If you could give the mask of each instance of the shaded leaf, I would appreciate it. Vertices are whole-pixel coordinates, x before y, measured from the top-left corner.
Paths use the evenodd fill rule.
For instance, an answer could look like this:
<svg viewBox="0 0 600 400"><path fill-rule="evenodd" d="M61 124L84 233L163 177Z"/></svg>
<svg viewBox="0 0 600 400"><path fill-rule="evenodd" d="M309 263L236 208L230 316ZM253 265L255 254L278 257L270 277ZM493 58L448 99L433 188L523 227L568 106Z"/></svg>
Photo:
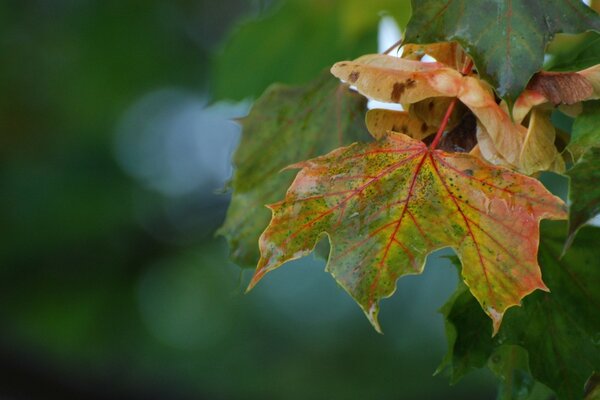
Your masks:
<svg viewBox="0 0 600 400"><path fill-rule="evenodd" d="M510 103L514 101L524 88L532 75L541 69L543 63L545 46L556 33L578 33L590 30L600 30L600 17L579 0L562 0L553 2L550 7L546 1L536 0L515 0L494 2L483 0L445 0L412 0L413 14L408 24L405 40L410 43L431 43L452 40L459 42L474 60L479 73L495 87L498 94Z"/></svg>
<svg viewBox="0 0 600 400"><path fill-rule="evenodd" d="M233 195L224 225L218 232L228 240L234 261L241 265L255 266L259 258L258 238L269 222L270 213L265 205L281 199L293 179L293 173L279 171L290 164L328 152L337 147L369 138L364 126L363 117L366 106L366 100L350 90L325 72L307 87L292 87L274 84L255 103L248 116L241 121L243 129L241 142L233 160L236 169L232 183Z"/></svg>
<svg viewBox="0 0 600 400"><path fill-rule="evenodd" d="M585 153L579 161L566 173L570 177L569 196L571 203L569 209L569 236L566 246L568 247L581 227L591 219L600 213L600 142L598 147L592 148Z"/></svg>
<svg viewBox="0 0 600 400"><path fill-rule="evenodd" d="M429 125L437 128L441 125L447 110L454 98L446 97L434 97L409 105L409 112L411 116L421 119ZM462 103L458 102L455 107L454 111L447 124L446 129L451 130L459 123L468 109Z"/></svg>
<svg viewBox="0 0 600 400"><path fill-rule="evenodd" d="M536 289L545 289L537 263L538 225L541 218L566 218L563 202L549 193L537 180L520 175L503 168L493 167L468 154L460 153L451 154L438 150L431 151L421 142L400 134L391 134L376 143L354 145L336 150L324 156L294 165L301 169L287 193L285 200L270 206L273 212L271 223L260 239L261 259L251 283L250 289L267 273L287 261L309 254L324 233L329 237L331 248L327 269L358 303L376 328L379 300L392 294L399 276L422 273L426 256L432 251L445 247L453 247L463 263L463 278L493 322L495 332L499 327L505 310L519 303L522 298Z"/></svg>
<svg viewBox="0 0 600 400"><path fill-rule="evenodd" d="M573 157L575 161L579 160L589 149L600 146L600 101L592 101L584 103L583 113L576 118L572 130L572 136L567 148Z"/></svg>
<svg viewBox="0 0 600 400"><path fill-rule="evenodd" d="M440 310L444 317L445 327L448 344L448 350L441 364L435 374L445 371L448 373L452 384L457 382L470 371L484 367L494 347L492 339L492 328L478 302L474 298L464 283L460 279L457 290ZM460 262L457 257L453 262L460 269Z"/></svg>
<svg viewBox="0 0 600 400"><path fill-rule="evenodd" d="M471 349L481 360L486 354L490 357L494 349L506 344L519 345L528 351L530 369L533 377L555 391L561 399L583 399L584 384L592 373L600 369L600 348L597 341L600 330L600 293L597 289L600 285L600 269L595 267L600 256L600 228L583 227L572 246L563 258L560 257L565 237L566 223L543 223L542 229L539 258L545 281L552 293L537 292L524 299L522 307L509 310L497 336L493 338L484 335L470 342L473 327L484 324L485 318L483 313L470 312L478 301L460 287L461 302L451 301L446 310L447 323L453 328L449 331L449 340L455 338L451 360L462 368L479 367L481 362L473 363ZM458 317L467 312L473 313L467 325Z"/></svg>

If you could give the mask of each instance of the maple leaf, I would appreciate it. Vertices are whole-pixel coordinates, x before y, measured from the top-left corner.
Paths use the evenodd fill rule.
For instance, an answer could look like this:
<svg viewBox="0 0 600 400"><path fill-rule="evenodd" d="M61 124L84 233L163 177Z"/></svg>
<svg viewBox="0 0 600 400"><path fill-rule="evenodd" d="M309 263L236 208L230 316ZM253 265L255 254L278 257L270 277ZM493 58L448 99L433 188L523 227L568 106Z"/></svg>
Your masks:
<svg viewBox="0 0 600 400"><path fill-rule="evenodd" d="M448 41L457 41L474 60L479 73L495 87L498 94L510 103L522 92L532 75L542 68L545 46L557 32L576 33L592 30L600 31L600 18L595 12L578 0L565 0L555 1L550 5L544 0L512 0L495 2L484 0L412 0L413 14L408 24L405 39L409 43L430 43Z"/></svg>
<svg viewBox="0 0 600 400"><path fill-rule="evenodd" d="M565 223L543 223L541 234L539 261L544 273L544 279L552 293L535 293L524 299L521 307L509 311L499 332L494 338L480 333L490 331L486 318L479 308L477 301L462 284L455 294L442 310L445 317L449 343L449 351L440 369L449 368L454 383L470 369L482 367L495 350L507 345L519 345L528 352L529 368L534 378L554 390L561 399L578 399L583 397L584 384L593 372L600 370L600 349L597 342L600 325L600 269L594 268L600 255L600 229L596 227L584 227L575 239L572 248L561 258L561 253L565 237Z"/></svg>
<svg viewBox="0 0 600 400"><path fill-rule="evenodd" d="M231 257L236 263L254 267L259 259L257 244L260 235L269 222L270 213L264 206L282 198L293 179L293 173L280 173L281 169L293 163L325 153L338 147L369 138L364 128L363 114L366 107L366 100L338 81L325 71L306 87L278 85L273 85L256 101L248 116L241 120L242 138L233 160L236 170L231 185L233 193L225 222L218 232L227 238L231 251Z"/></svg>
<svg viewBox="0 0 600 400"><path fill-rule="evenodd" d="M260 238L261 258L249 287L253 287L264 275L287 261L299 258L311 252L322 235L328 235L331 246L327 269L360 305L375 328L379 330L377 319L379 300L394 293L396 280L403 275L422 273L427 254L444 247L452 247L461 259L463 266L463 278L485 311L493 319L494 333L499 328L504 312L535 289L546 289L536 259L538 243L539 220L543 218L564 219L566 214L563 202L551 194L536 180L499 167L493 167L468 154L431 150L422 142L401 134L391 134L374 143L353 145L335 150L329 154L292 166L301 169L287 193L285 200L270 206L273 214L270 224Z"/></svg>

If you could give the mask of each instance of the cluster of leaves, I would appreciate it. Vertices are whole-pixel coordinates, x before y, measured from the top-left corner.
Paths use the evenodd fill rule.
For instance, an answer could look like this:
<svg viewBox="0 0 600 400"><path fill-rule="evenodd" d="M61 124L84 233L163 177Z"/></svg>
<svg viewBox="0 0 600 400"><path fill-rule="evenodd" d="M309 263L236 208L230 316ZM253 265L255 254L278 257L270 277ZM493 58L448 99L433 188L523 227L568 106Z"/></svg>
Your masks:
<svg viewBox="0 0 600 400"><path fill-rule="evenodd" d="M377 330L379 301L393 294L398 277L421 273L428 255L439 248L452 247L463 282L444 308L450 350L442 366L455 381L471 369L488 365L502 381L501 399L547 398L553 391L561 398L583 398L585 382L600 369L600 271L598 267L600 229L582 226L600 211L600 65L599 35L600 16L577 0L562 0L549 5L538 0L488 1L432 1L413 2L413 14L408 24L402 57L376 54L336 63L330 70L342 83L325 72L306 87L270 86L243 121L243 138L234 160L237 169L232 184L234 194L226 222L220 231L229 241L234 259L241 264L259 263L249 289L268 272L314 251L324 235L330 242L327 269L339 284L355 299ZM563 173L570 177L569 209L536 178L544 171ZM366 98L402 105L405 111L370 110L365 115ZM545 222L540 236L540 219L568 219L569 223ZM264 204L272 210L271 219L260 211ZM420 61L425 54L437 59L436 63ZM557 33L579 34L557 38L547 46ZM574 122L567 130L558 121ZM289 169L301 169L294 178Z"/></svg>

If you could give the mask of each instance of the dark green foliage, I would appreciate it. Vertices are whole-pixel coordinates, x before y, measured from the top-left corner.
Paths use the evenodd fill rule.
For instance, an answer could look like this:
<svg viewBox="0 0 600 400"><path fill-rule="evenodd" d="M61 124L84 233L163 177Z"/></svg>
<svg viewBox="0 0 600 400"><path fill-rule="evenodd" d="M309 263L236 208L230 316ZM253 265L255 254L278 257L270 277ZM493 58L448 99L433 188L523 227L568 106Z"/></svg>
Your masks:
<svg viewBox="0 0 600 400"><path fill-rule="evenodd" d="M476 67L481 76L490 82L500 96L511 102L520 94L533 74L542 68L545 46L555 34L560 32L575 33L600 29L600 17L579 0L557 0L550 3L542 0L516 0L500 1L478 0L412 0L413 15L408 25L405 40L410 43L430 43L444 41L458 41L474 59Z"/></svg>

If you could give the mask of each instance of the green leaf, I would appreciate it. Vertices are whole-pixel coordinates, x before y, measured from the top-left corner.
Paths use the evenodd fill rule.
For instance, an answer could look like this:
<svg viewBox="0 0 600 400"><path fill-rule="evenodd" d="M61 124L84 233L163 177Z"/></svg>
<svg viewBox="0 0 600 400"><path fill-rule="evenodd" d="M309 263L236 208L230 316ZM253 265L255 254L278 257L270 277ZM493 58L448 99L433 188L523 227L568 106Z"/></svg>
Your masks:
<svg viewBox="0 0 600 400"><path fill-rule="evenodd" d="M567 243L568 247L581 227L591 219L600 213L600 147L596 147L588 150L574 167L567 171L567 174L570 178L569 197L571 201L570 207L569 224L569 235Z"/></svg>
<svg viewBox="0 0 600 400"><path fill-rule="evenodd" d="M333 77L325 70L316 80L306 87L293 87L277 84L270 87L255 103L248 116L241 121L243 129L241 142L234 157L235 173L231 184L233 195L224 225L218 233L226 237L229 243L233 260L241 265L254 267L259 259L258 238L269 222L270 211L264 206L282 198L293 179L292 171L279 172L290 164L328 152L337 147L370 138L364 123L364 113L366 109L366 100Z"/></svg>
<svg viewBox="0 0 600 400"><path fill-rule="evenodd" d="M287 0L270 15L264 18L250 21L238 28L226 43L223 50L216 56L213 66L213 93L216 98L242 99L247 97L256 98L273 82L283 82L287 84L303 84L308 82L324 68L331 65L337 60L377 51L377 41L378 23L382 12L387 12L396 19L401 27L405 26L410 14L409 0Z"/></svg>
<svg viewBox="0 0 600 400"><path fill-rule="evenodd" d="M444 316L446 333L448 341L448 352L435 373L446 371L449 375L452 384L456 383L465 375L472 370L484 367L493 349L492 336L492 329L483 311L464 283L459 279L459 287L455 293L440 311ZM454 263L460 269L460 262L456 257Z"/></svg>
<svg viewBox="0 0 600 400"><path fill-rule="evenodd" d="M442 41L458 41L474 60L479 73L494 86L501 97L512 103L525 87L533 74L542 68L545 47L555 33L578 33L590 30L600 30L600 18L595 12L578 0L556 0L551 3L541 0L512 0L500 1L478 0L412 0L413 15L408 25L405 40L410 43L428 43Z"/></svg>
<svg viewBox="0 0 600 400"><path fill-rule="evenodd" d="M558 34L555 38L548 46L544 63L544 70L551 71L579 71L595 65L600 64L600 34L595 32L587 32L582 34L570 35L566 35Z"/></svg>
<svg viewBox="0 0 600 400"><path fill-rule="evenodd" d="M542 236L539 252L539 260L547 286L551 289L550 293L537 292L524 299L522 307L510 310L506 315L504 324L496 337L492 338L484 333L471 348L478 354L478 360L486 355L491 356L493 352L486 353L490 348L495 349L505 344L519 345L528 351L530 369L533 377L555 391L561 399L579 399L583 397L584 384L593 372L600 370L600 349L598 341L600 331L600 269L595 267L600 256L600 229L595 227L582 228L573 245L562 259L560 255L565 238L565 223L543 223ZM448 323L453 326L456 339L451 348L454 354L453 363L462 362L468 366L479 367L481 362L471 362L467 339L464 335L469 335L476 322L465 324L454 315L460 315L475 303L476 299L463 299L461 303L453 302L447 313ZM455 347L459 344L468 346L458 354ZM485 319L484 313L479 313L479 320ZM464 354L463 358L457 360L457 355Z"/></svg>
<svg viewBox="0 0 600 400"><path fill-rule="evenodd" d="M583 112L575 120L573 126L571 139L567 147L567 149L572 155L575 161L579 160L583 154L593 147L600 147L600 100L593 101L588 101L583 103Z"/></svg>
<svg viewBox="0 0 600 400"><path fill-rule="evenodd" d="M463 263L463 278L497 330L507 309L520 303L522 298L537 289L547 290L542 281L536 255L539 237L539 219L565 219L567 215L564 203L545 189L539 181L504 168L494 167L469 154L451 153L429 148L422 142L401 134L391 132L375 143L357 144L337 149L326 155L296 164L294 168L301 168L283 201L270 205L273 215L271 222L260 238L261 258L249 287L253 287L264 275L287 262L309 254L323 235L328 235L332 248L326 268L357 302L375 328L379 330L377 318L380 300L393 295L397 279L408 274L420 274L423 270L426 256L433 251L452 246Z"/></svg>
<svg viewBox="0 0 600 400"><path fill-rule="evenodd" d="M570 245L579 228L591 219L600 213L600 100L585 102L582 114L577 117L573 126L571 140L567 148L569 152L577 162L566 174L570 177L569 197L571 202L570 208L569 235L566 247Z"/></svg>

